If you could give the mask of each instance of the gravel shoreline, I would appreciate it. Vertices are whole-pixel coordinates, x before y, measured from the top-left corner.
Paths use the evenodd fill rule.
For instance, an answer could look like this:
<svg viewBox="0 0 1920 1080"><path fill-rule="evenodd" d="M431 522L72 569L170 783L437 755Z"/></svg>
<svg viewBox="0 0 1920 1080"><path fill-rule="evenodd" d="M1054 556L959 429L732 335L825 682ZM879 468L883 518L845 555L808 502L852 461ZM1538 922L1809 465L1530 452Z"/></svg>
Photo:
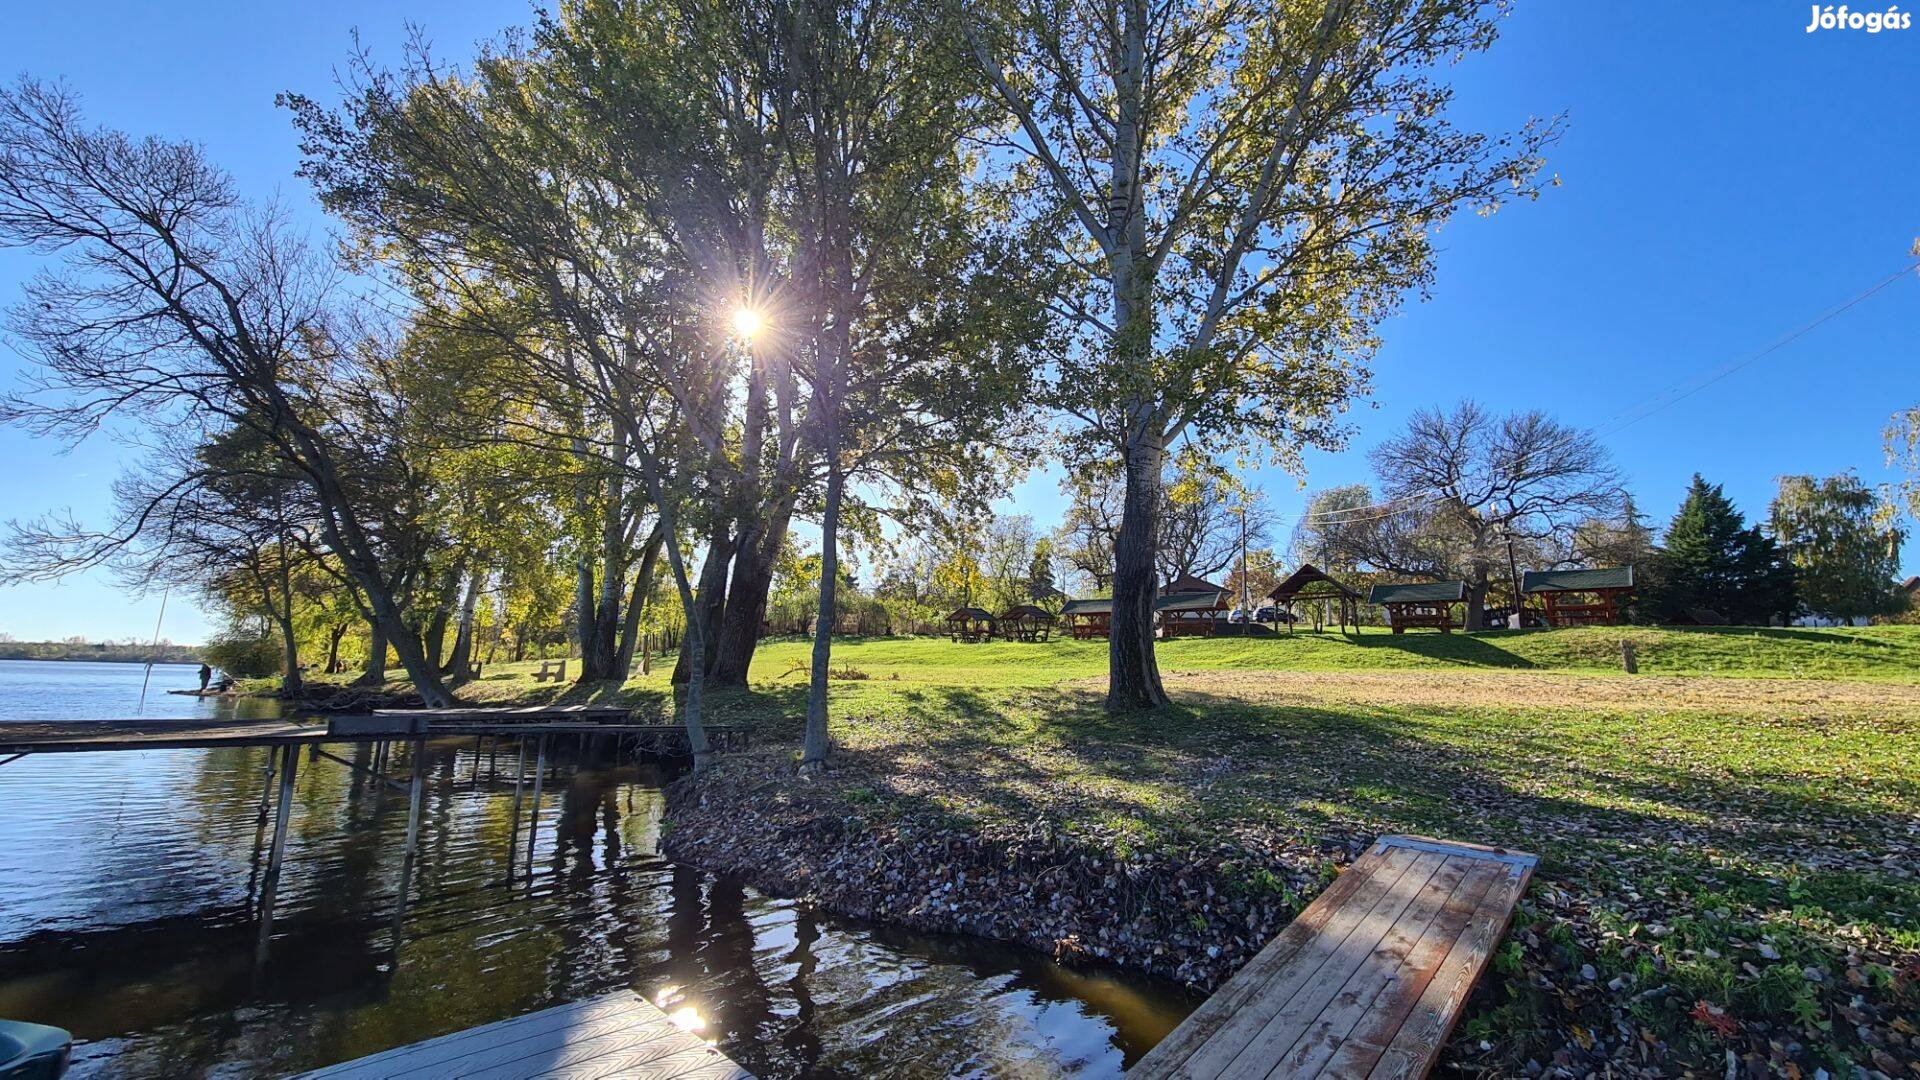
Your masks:
<svg viewBox="0 0 1920 1080"><path fill-rule="evenodd" d="M1372 841L1369 835L1284 836L1251 828L1211 837L1205 844L1162 841L1142 846L1082 823L1069 834L1044 816L1015 825L958 819L918 800L876 794L874 776L853 757L812 782L795 778L789 753L758 749L725 758L699 778L685 777L670 788L662 851L677 861L746 881L771 894L801 898L838 914L930 932L969 934L1041 950L1064 962L1095 961L1211 991L1249 960ZM1873 983L1866 956L1851 950L1820 978L1832 981L1839 1018L1858 1027L1869 1060L1836 1074L1820 1067L1819 1054L1784 1025L1736 1024L1666 980L1669 956L1662 922L1684 912L1649 902L1622 945L1599 906L1611 902L1538 875L1493 968L1484 974L1435 1073L1507 1077L1788 1077L1875 1080L1920 1076L1911 1023L1898 1019L1908 992ZM1712 1048L1672 1042L1644 1026L1646 1010L1688 1010ZM1630 964L1641 964L1645 978L1611 974ZM1596 972L1601 954L1619 954Z"/></svg>
<svg viewBox="0 0 1920 1080"><path fill-rule="evenodd" d="M1208 849L1129 851L1115 838L1063 836L1044 819L1020 827L956 825L933 813L891 812L880 822L847 811L860 802L860 789L844 789L831 777L810 784L784 779L774 783L731 761L698 778L683 778L670 789L664 853L674 859L739 878L774 894L804 898L836 913L928 931L965 933L1043 950L1063 961L1093 958L1209 991L1258 953L1367 841L1329 841L1320 860L1302 860L1298 852L1237 836Z"/></svg>

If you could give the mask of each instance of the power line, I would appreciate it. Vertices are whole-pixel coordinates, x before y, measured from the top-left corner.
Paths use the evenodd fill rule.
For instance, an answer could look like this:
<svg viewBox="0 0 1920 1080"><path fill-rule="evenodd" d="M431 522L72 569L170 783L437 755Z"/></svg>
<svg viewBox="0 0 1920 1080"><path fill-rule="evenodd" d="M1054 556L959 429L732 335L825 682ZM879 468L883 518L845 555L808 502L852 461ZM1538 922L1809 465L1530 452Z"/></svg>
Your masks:
<svg viewBox="0 0 1920 1080"><path fill-rule="evenodd" d="M1696 394L1776 352L1868 299L1920 267L1920 260L1916 260L1842 303L1749 356L1727 363L1690 388L1685 380L1672 385L1623 409L1591 432L1576 430L1558 443L1549 443L1536 452L1551 452L1590 434L1596 438L1625 429ZM1294 529L1309 522L1322 523L1370 514L1376 518L1385 516L1401 503L1414 501L1410 509L1436 501L1445 495L1441 489L1433 487L1402 495L1382 503L1359 507L1348 507L1318 515L1303 513L1292 522ZM1654 402L1659 402L1633 416L1628 415ZM1660 400L1683 389L1668 400Z"/></svg>

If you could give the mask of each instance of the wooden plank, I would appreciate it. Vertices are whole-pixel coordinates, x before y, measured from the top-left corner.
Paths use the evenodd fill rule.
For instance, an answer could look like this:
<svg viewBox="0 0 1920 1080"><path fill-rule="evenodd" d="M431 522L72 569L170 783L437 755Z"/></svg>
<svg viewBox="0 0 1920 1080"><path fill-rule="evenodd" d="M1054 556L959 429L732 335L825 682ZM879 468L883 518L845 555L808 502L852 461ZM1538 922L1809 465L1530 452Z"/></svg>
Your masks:
<svg viewBox="0 0 1920 1080"><path fill-rule="evenodd" d="M460 1077L475 1080L522 1080L533 1077L656 1077L662 1080L751 1080L750 1076L696 1036L679 1028L667 1015L630 990L554 1008L444 1036L303 1074L298 1080L372 1080L378 1078Z"/></svg>
<svg viewBox="0 0 1920 1080"><path fill-rule="evenodd" d="M1389 920L1352 935L1337 962L1329 961L1294 995L1254 1041L1242 1050L1230 1075L1253 1076L1310 1076L1318 1071L1317 1059L1339 1042L1332 1029L1350 1029L1358 1014L1349 1012L1363 994L1369 1001L1418 941L1472 868L1471 859L1430 853L1426 857L1440 860L1440 865L1424 883L1411 887L1412 874L1403 877L1399 892L1412 892L1406 905Z"/></svg>
<svg viewBox="0 0 1920 1080"><path fill-rule="evenodd" d="M0 753L47 753L211 747L226 745L277 745L318 741L326 736L325 726L283 720L239 721L128 719L112 720L0 722Z"/></svg>
<svg viewBox="0 0 1920 1080"><path fill-rule="evenodd" d="M1437 853L1413 852L1411 865L1394 879L1370 908L1351 904L1341 912L1263 988L1262 995L1223 1026L1218 1036L1195 1053L1186 1066L1190 1074L1211 1077L1264 1075L1281 1048L1261 1040L1268 1024L1289 1014L1290 1006L1303 991L1311 993L1316 975L1329 964L1349 971L1372 949L1447 858ZM1351 913L1342 934L1334 929L1342 916ZM1388 858L1403 854L1396 850Z"/></svg>
<svg viewBox="0 0 1920 1080"><path fill-rule="evenodd" d="M1459 882L1422 928L1409 919L1398 924L1379 965L1370 965L1354 976L1302 1040L1269 1076L1362 1076L1385 1049L1381 1036L1391 1039L1453 945L1490 887L1508 872L1495 862L1461 859L1469 866Z"/></svg>
<svg viewBox="0 0 1920 1080"><path fill-rule="evenodd" d="M589 1024L600 1018L612 1016L625 1020L632 1012L631 1005L618 993L571 1003L481 1026L462 1030L302 1074L299 1080L343 1075L375 1059L396 1070L455 1059L473 1051L475 1040L506 1041L514 1037L534 1038L569 1024Z"/></svg>
<svg viewBox="0 0 1920 1080"><path fill-rule="evenodd" d="M562 719L577 719L585 717L625 717L631 714L632 708L614 705L566 704L562 705L497 706L459 706L438 708L376 709L367 714L376 717L426 717L429 721L452 720L477 721L481 720L510 721L551 718Z"/></svg>
<svg viewBox="0 0 1920 1080"><path fill-rule="evenodd" d="M387 1074L398 1080L426 1080L453 1071L462 1077L504 1080L536 1075L599 1058L643 1062L668 1058L691 1049L685 1033L669 1024L636 1024L630 1014L550 1029L539 1036L493 1043L453 1060L413 1066Z"/></svg>
<svg viewBox="0 0 1920 1080"><path fill-rule="evenodd" d="M1331 936L1341 940L1411 864L1419 853L1403 850L1383 854L1376 849L1355 862L1253 960L1232 977L1178 1027L1130 1070L1129 1076L1153 1078L1194 1074L1185 1067L1192 1056L1222 1035L1222 1030L1249 1011L1258 1009L1272 979L1286 970L1290 962L1313 944Z"/></svg>
<svg viewBox="0 0 1920 1080"><path fill-rule="evenodd" d="M1511 921L1512 913L1531 878L1533 866L1515 867L1493 888L1420 997L1369 1077L1384 1078L1418 1078L1426 1074L1458 1019L1466 999Z"/></svg>
<svg viewBox="0 0 1920 1080"><path fill-rule="evenodd" d="M1384 836L1243 969L1128 1073L1136 1077L1422 1077L1431 1066L1523 894L1537 860L1524 853L1420 837Z"/></svg>
<svg viewBox="0 0 1920 1080"><path fill-rule="evenodd" d="M384 730L344 730L336 726L292 720L251 720L241 721L124 719L110 720L0 722L0 756L15 754L126 751L234 746L271 746L372 741L391 737L400 732ZM551 712L522 714L520 720L454 719L427 722L426 735L610 734L685 739L684 726L627 724L614 721L624 710L601 713ZM728 748L736 737L743 742L751 728L739 725L711 725L706 730L718 747ZM596 715L608 717L606 721L592 719Z"/></svg>

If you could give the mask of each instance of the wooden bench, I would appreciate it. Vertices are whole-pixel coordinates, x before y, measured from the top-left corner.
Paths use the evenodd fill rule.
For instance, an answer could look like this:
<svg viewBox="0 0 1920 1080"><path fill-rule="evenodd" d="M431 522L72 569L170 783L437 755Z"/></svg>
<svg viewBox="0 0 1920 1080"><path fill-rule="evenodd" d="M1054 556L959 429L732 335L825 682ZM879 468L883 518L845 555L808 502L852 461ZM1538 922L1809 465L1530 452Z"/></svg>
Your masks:
<svg viewBox="0 0 1920 1080"><path fill-rule="evenodd" d="M1417 837L1382 837L1314 901L1268 946L1127 1073L1132 1078L1284 1077L1417 1078L1427 1074L1457 1019L1472 986L1491 958L1538 861L1530 854Z"/></svg>
<svg viewBox="0 0 1920 1080"><path fill-rule="evenodd" d="M1389 605L1389 621L1393 634L1401 634L1409 627L1422 627L1438 629L1443 633L1450 633L1457 625L1449 607L1432 608L1428 607Z"/></svg>
<svg viewBox="0 0 1920 1080"><path fill-rule="evenodd" d="M753 1080L751 1075L632 991L625 990L416 1043L305 1074L293 1080L370 1080L392 1078L484 1077L501 1080L564 1076L641 1076L663 1080Z"/></svg>
<svg viewBox="0 0 1920 1080"><path fill-rule="evenodd" d="M566 680L567 659L563 658L558 660L542 660L541 665L535 676L535 682L544 682L550 678L558 683Z"/></svg>

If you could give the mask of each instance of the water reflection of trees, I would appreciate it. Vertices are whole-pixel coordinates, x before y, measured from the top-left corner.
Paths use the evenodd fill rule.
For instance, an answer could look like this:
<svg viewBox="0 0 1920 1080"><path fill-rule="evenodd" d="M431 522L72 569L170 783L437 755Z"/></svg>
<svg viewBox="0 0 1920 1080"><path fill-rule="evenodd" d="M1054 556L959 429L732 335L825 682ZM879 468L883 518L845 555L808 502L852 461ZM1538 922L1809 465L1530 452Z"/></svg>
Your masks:
<svg viewBox="0 0 1920 1080"><path fill-rule="evenodd" d="M1098 995L1052 981L1049 965L982 943L875 931L820 917L806 904L766 900L739 883L668 863L655 854L665 776L645 766L611 765L557 751L559 775L549 787L533 869L508 882L513 760L497 775L469 744L430 746L420 765L429 776L413 895L397 954L390 926L406 822L406 795L334 762L303 759L271 956L263 972L252 972L253 914L227 892L190 913L0 944L0 1002L12 1015L64 1024L87 1040L125 1036L109 1072L133 1076L190 1074L221 1064L241 1072L285 1072L347 1058L631 986L670 1011L691 1006L707 1022L702 1034L761 1077L908 1074L964 1069L1046 1074L1082 1067L1118 1071L1111 1027L1075 1000ZM238 873L251 855L265 753L238 749L208 752L180 797L201 842ZM368 764L370 746L342 748L342 757Z"/></svg>

